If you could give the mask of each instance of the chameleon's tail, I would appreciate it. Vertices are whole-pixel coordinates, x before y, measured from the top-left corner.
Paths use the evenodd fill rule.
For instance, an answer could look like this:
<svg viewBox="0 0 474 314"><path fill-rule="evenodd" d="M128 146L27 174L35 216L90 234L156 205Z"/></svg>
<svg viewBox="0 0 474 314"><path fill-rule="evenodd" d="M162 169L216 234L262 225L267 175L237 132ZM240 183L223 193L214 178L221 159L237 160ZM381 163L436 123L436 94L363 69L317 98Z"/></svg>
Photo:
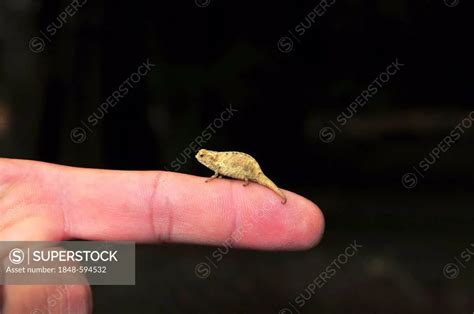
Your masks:
<svg viewBox="0 0 474 314"><path fill-rule="evenodd" d="M261 172L257 178L257 183L267 187L272 190L279 195L282 199L282 203L285 204L287 201L286 197L282 191L267 177L262 173Z"/></svg>

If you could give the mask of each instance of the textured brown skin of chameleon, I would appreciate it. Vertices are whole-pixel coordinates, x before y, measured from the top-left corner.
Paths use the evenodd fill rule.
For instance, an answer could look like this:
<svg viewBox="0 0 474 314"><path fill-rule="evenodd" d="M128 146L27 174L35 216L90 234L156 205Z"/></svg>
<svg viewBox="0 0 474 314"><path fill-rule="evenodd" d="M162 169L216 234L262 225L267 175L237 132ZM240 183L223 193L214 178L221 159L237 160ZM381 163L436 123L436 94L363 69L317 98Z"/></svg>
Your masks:
<svg viewBox="0 0 474 314"><path fill-rule="evenodd" d="M218 177L225 176L245 181L244 186L248 185L250 180L259 184L269 188L279 195L282 199L282 203L285 204L287 200L286 197L280 189L267 177L263 173L257 161L251 156L245 153L232 151L226 152L220 152L201 149L195 156L198 161L205 166L214 171L214 175L205 181L208 182Z"/></svg>

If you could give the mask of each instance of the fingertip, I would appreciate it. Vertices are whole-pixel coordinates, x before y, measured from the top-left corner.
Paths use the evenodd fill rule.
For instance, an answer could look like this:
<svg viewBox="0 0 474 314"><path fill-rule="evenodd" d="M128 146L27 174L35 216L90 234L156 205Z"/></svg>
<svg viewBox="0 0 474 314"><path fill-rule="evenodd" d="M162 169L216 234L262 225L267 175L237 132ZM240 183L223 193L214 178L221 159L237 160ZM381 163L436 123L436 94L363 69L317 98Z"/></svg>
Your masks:
<svg viewBox="0 0 474 314"><path fill-rule="evenodd" d="M245 233L236 244L241 247L271 250L305 250L316 246L322 239L325 224L323 215L319 207L311 201L295 193L288 191L283 191L287 197L286 205L276 200L268 190L262 187L255 186L250 193L241 195L241 206L239 206L239 224L245 227Z"/></svg>
<svg viewBox="0 0 474 314"><path fill-rule="evenodd" d="M306 199L307 203L306 208L306 220L304 224L302 224L302 232L303 234L302 239L302 243L301 249L309 249L318 245L321 241L324 234L325 228L325 219L323 214L320 208L316 204L311 201Z"/></svg>
<svg viewBox="0 0 474 314"><path fill-rule="evenodd" d="M325 218L320 208L312 201L300 195L286 190L287 200L286 205L277 206L281 208L275 212L274 221L279 221L283 222L282 228L279 229L283 231L277 239L279 238L280 242L274 249L294 250L305 250L310 249L316 246L321 242L325 228Z"/></svg>

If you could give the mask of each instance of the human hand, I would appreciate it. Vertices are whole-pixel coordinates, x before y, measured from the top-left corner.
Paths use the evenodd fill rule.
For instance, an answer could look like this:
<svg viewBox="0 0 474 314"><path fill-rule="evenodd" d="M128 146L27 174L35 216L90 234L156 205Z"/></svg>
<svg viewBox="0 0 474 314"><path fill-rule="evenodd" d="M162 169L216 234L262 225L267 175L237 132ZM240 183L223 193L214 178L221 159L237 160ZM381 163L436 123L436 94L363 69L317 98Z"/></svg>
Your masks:
<svg viewBox="0 0 474 314"><path fill-rule="evenodd" d="M286 191L288 201L284 206L270 190L256 184L243 187L240 181L222 179L205 184L205 178L183 174L160 171L117 171L77 168L24 160L0 159L0 241L60 241L72 239L97 240L105 241L124 240L144 243L171 242L219 245L231 239L233 247L242 247L269 250L286 250L310 248L318 243L324 230L324 218L319 208L312 202L296 194ZM4 286L0 298L2 313L29 313L35 309L48 309L55 312L89 313L92 309L92 296L90 287L82 285L70 285L61 287L66 297L60 299L52 309L47 307L47 296L55 292L59 286L21 286ZM232 236L236 230L243 231L238 238Z"/></svg>

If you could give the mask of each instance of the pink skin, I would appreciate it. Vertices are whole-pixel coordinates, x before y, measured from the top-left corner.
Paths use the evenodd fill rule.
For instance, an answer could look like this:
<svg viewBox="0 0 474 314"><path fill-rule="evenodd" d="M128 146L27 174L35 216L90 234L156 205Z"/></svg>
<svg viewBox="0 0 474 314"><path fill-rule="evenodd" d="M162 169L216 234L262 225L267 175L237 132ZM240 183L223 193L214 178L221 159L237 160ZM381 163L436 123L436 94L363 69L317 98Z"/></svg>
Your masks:
<svg viewBox="0 0 474 314"><path fill-rule="evenodd" d="M312 202L296 194L284 190L289 200L284 206L273 192L257 184L242 187L241 181L222 179L205 184L205 178L182 174L160 171L114 171L76 168L31 161L0 159L0 240L61 240L76 239L99 240L127 240L139 242L171 242L219 245L232 241L232 246L268 250L289 250L310 248L320 241L324 228L324 218L319 208ZM5 286L1 298L4 312L16 312L27 309L44 300L51 286ZM91 294L88 286L68 286L70 296L66 301L71 308L78 308L80 312L90 312ZM29 299L20 297L28 292Z"/></svg>

